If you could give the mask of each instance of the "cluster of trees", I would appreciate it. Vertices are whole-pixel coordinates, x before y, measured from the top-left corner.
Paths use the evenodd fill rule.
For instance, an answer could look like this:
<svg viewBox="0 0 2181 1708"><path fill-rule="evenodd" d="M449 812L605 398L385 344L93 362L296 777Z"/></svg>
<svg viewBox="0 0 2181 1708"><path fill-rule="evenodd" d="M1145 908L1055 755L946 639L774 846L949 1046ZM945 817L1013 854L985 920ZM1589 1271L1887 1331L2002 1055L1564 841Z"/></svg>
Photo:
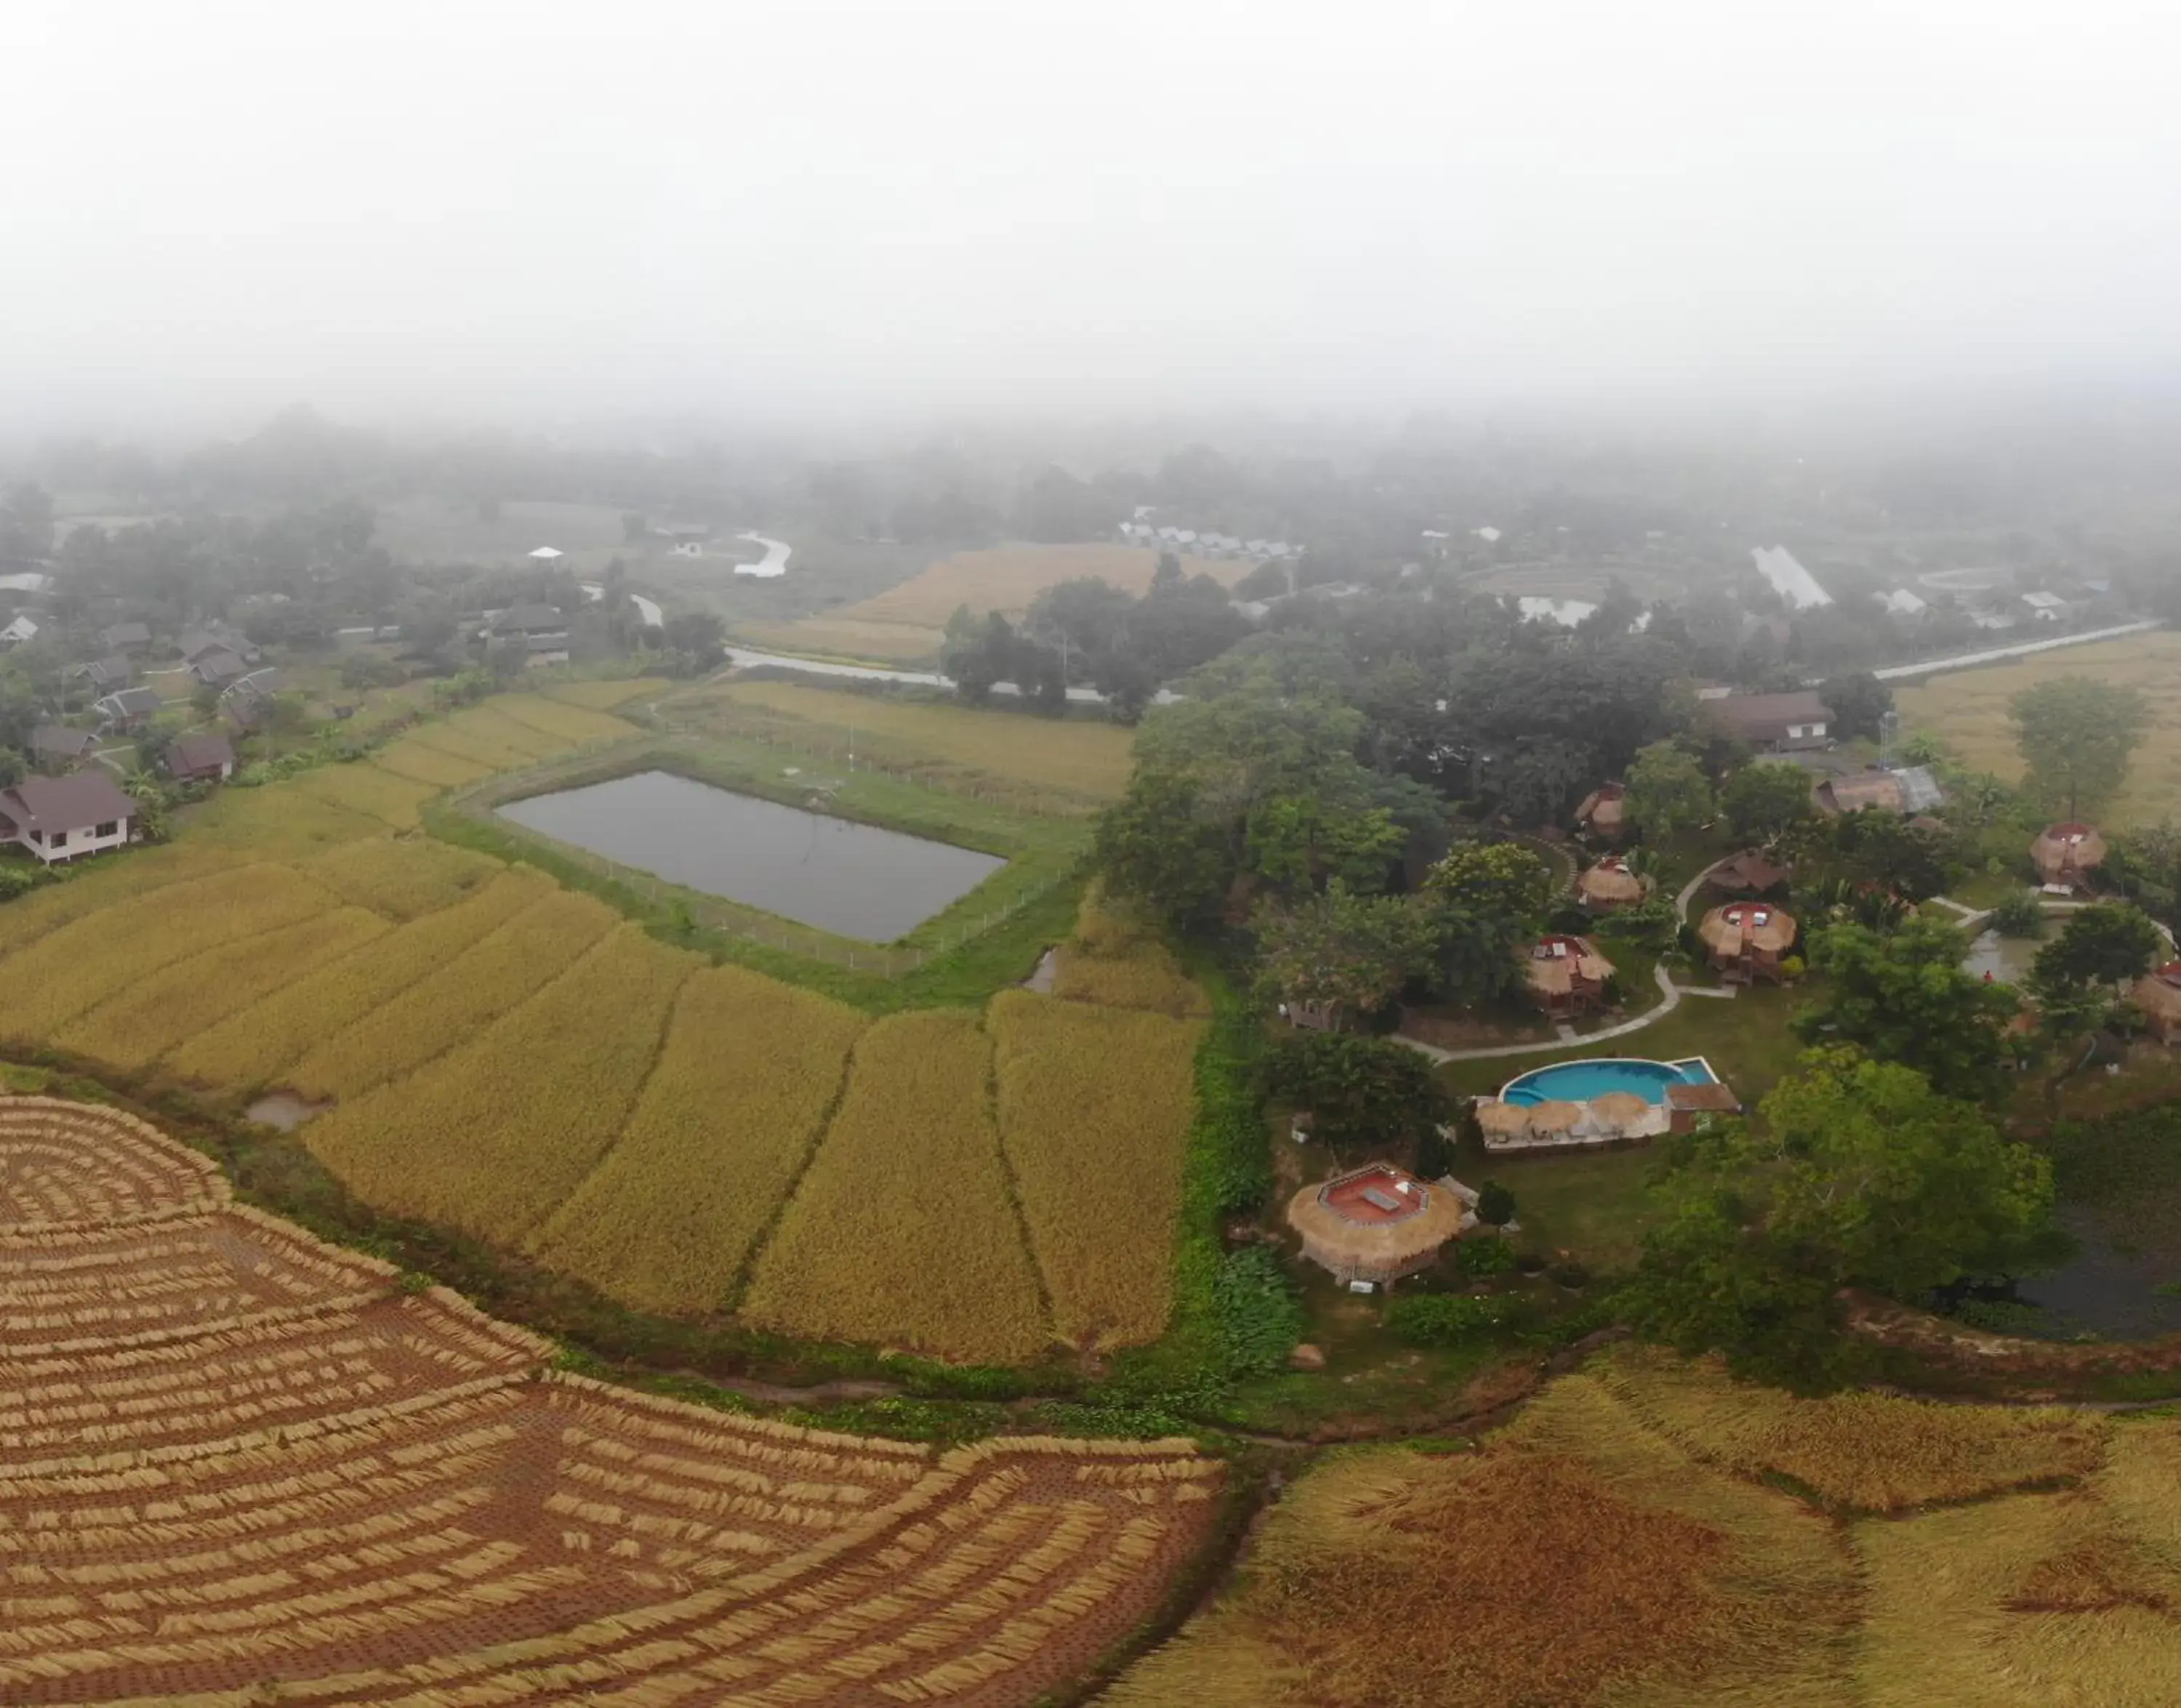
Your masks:
<svg viewBox="0 0 2181 1708"><path fill-rule="evenodd" d="M1184 578L1178 558L1162 553L1148 592L1140 599L1097 576L1075 577L1040 592L1019 629L997 611L979 617L964 605L947 624L941 664L964 699L981 703L1001 681L1015 684L1042 709L1058 710L1071 684L1089 683L1105 697L1113 716L1134 723L1161 685L1220 655L1251 631L1249 620L1235 610L1225 590L1208 576Z"/></svg>

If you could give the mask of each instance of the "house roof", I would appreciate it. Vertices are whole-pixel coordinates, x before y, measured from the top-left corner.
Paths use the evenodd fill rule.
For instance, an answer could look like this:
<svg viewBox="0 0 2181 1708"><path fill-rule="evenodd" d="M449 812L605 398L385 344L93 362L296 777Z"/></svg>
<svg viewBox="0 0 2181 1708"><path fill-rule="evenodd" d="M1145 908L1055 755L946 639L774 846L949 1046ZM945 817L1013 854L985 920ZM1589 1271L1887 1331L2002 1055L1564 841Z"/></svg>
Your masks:
<svg viewBox="0 0 2181 1708"><path fill-rule="evenodd" d="M77 830L133 815L136 806L102 770L95 769L63 778L30 777L0 794L0 810L24 829L36 829L47 833Z"/></svg>
<svg viewBox="0 0 2181 1708"><path fill-rule="evenodd" d="M1815 792L1820 806L1836 812L1849 813L1872 807L1902 813L1910 810L1905 791L1897 774L1882 770L1873 770L1832 778L1819 785Z"/></svg>
<svg viewBox="0 0 2181 1708"><path fill-rule="evenodd" d="M145 623L131 621L111 625L102 631L102 638L108 646L117 647L130 645L148 644L151 637L148 627Z"/></svg>
<svg viewBox="0 0 2181 1708"><path fill-rule="evenodd" d="M1773 889L1792 875L1792 867L1786 864L1775 864L1756 849L1747 849L1717 863L1707 875L1709 882L1720 889L1759 892Z"/></svg>
<svg viewBox="0 0 2181 1708"><path fill-rule="evenodd" d="M204 654L217 650L241 651L245 643L224 625L208 625L203 628L185 631L180 639L179 645L185 660L192 663Z"/></svg>
<svg viewBox="0 0 2181 1708"><path fill-rule="evenodd" d="M1792 725L1830 723L1832 714L1815 691L1797 691L1793 692L1765 694L1736 694L1702 702L1703 713L1744 740L1775 740Z"/></svg>
<svg viewBox="0 0 2181 1708"><path fill-rule="evenodd" d="M85 673L98 682L126 681L134 675L133 666L125 655L116 653L94 661L84 667Z"/></svg>
<svg viewBox="0 0 2181 1708"><path fill-rule="evenodd" d="M58 725L47 724L36 726L27 744L34 753L53 754L71 758L78 758L89 752L96 743L91 733Z"/></svg>
<svg viewBox="0 0 2181 1708"><path fill-rule="evenodd" d="M567 620L560 609L548 604L533 603L516 605L494 619L491 625L493 632L500 634L549 632L565 631Z"/></svg>
<svg viewBox="0 0 2181 1708"><path fill-rule="evenodd" d="M148 687L125 688L103 697L95 702L94 708L107 715L123 717L146 715L157 712L163 703L157 691Z"/></svg>
<svg viewBox="0 0 2181 1708"><path fill-rule="evenodd" d="M2054 873L2071 868L2080 870L2101 865L2107 851L2105 840L2095 827L2076 821L2049 825L2033 842L2030 851L2032 860L2041 873Z"/></svg>
<svg viewBox="0 0 2181 1708"><path fill-rule="evenodd" d="M226 736L215 733L192 733L178 736L168 747L167 758L168 770L175 773L231 767L235 763L235 750Z"/></svg>
<svg viewBox="0 0 2181 1708"><path fill-rule="evenodd" d="M1645 892L1643 882L1618 856L1602 859L1582 873L1576 885L1579 895L1587 900L1607 902L1640 902Z"/></svg>
<svg viewBox="0 0 2181 1708"><path fill-rule="evenodd" d="M1304 1238L1306 1254L1328 1264L1377 1267L1399 1266L1436 1250L1459 1232L1466 1207L1452 1190L1424 1183L1394 1165L1378 1162L1301 1188L1290 1201L1286 1214L1289 1223ZM1378 1210L1372 1192L1400 1207L1394 1213Z"/></svg>
<svg viewBox="0 0 2181 1708"><path fill-rule="evenodd" d="M1746 946L1767 953L1781 953L1793 944L1797 922L1782 909L1764 902L1739 901L1712 909L1698 927L1700 938L1710 947L1737 955Z"/></svg>
<svg viewBox="0 0 2181 1708"><path fill-rule="evenodd" d="M2040 610L2048 610L2063 608L2067 602L2058 596L2049 592L2040 591L2025 593L2021 596L2023 603Z"/></svg>
<svg viewBox="0 0 2181 1708"><path fill-rule="evenodd" d="M542 546L527 554L532 560L548 561L556 560L563 555L561 552L549 546Z"/></svg>
<svg viewBox="0 0 2181 1708"><path fill-rule="evenodd" d="M1540 939L1533 945L1526 967L1530 988L1542 994L1567 994L1572 991L1578 977L1587 983L1601 983L1614 976L1615 969L1587 939L1556 934Z"/></svg>
<svg viewBox="0 0 2181 1708"><path fill-rule="evenodd" d="M246 668L242 658L224 647L214 647L192 660L192 667L202 680L208 681L224 680L241 675Z"/></svg>
<svg viewBox="0 0 2181 1708"><path fill-rule="evenodd" d="M26 641L35 638L39 631L40 625L34 619L25 614L18 614L13 618L4 629L0 629L0 640L16 641Z"/></svg>
<svg viewBox="0 0 2181 1708"><path fill-rule="evenodd" d="M1832 604L1832 598L1799 561L1785 547L1753 548L1750 555L1756 568L1792 609L1803 610Z"/></svg>

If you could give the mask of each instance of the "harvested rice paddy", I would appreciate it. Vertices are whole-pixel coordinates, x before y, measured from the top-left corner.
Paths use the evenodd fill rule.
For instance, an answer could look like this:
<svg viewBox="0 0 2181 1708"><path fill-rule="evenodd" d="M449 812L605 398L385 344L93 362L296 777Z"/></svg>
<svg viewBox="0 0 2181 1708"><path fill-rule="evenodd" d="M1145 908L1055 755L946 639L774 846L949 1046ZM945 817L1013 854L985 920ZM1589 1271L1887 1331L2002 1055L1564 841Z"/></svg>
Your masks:
<svg viewBox="0 0 2181 1708"><path fill-rule="evenodd" d="M450 1292L406 1290L396 1270L234 1203L212 1163L123 1113L40 1097L0 1100L0 1560L10 1614L0 1635L0 1696L8 1702L537 1700L792 1702L845 1708L945 1700L971 1708L1022 1708L1089 1667L1146 1618L1206 1535L1221 1468L1185 1442L1001 1438L953 1450L803 1429L632 1393L553 1369L551 1344L483 1316Z"/></svg>
<svg viewBox="0 0 2181 1708"><path fill-rule="evenodd" d="M1468 1452L1359 1451L1334 1455L1304 1476L1273 1511L1234 1590L1100 1700L1113 1708L1357 1708L1387 1702L1469 1708L1519 1701L1539 1708L2024 1708L2059 1701L2141 1708L2181 1700L2181 1423L2034 1408L1924 1406L1867 1395L1810 1402L1732 1384L1718 1369L1623 1347L1554 1382L1510 1425Z"/></svg>

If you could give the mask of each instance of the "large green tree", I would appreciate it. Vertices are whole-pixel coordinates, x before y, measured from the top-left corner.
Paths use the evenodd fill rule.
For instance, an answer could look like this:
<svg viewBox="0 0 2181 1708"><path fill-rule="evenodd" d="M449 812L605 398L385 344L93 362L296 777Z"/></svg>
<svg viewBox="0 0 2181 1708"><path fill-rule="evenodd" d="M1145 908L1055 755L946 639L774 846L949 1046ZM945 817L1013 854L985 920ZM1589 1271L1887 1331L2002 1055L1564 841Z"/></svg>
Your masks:
<svg viewBox="0 0 2181 1708"><path fill-rule="evenodd" d="M1640 749L1628 769L1623 814L1652 840L1661 840L1708 819L1714 807L1711 787L1696 757L1676 741L1659 741Z"/></svg>
<svg viewBox="0 0 2181 1708"><path fill-rule="evenodd" d="M2116 989L2151 969L2165 943L2154 923L2141 910L2123 903L2103 902L2084 907L2073 913L2058 937L2044 945L2037 952L2034 972L2040 984L2104 985Z"/></svg>
<svg viewBox="0 0 2181 1708"><path fill-rule="evenodd" d="M1967 1277L2024 1272L2054 1255L2050 1164L2027 1146L2007 1142L1982 1109L1941 1094L1915 1070L1843 1048L1813 1050L1761 1105L1759 1121L1731 1122L1670 1144L1655 1190L1665 1215L1648 1239L1631 1303L1645 1329L1690 1351L1721 1350L1741 1372L1803 1386L1823 1386L1848 1373L1856 1352L1841 1334L1841 1289L1858 1285L1910 1303Z"/></svg>
<svg viewBox="0 0 2181 1708"><path fill-rule="evenodd" d="M1857 924L1841 924L1813 933L1810 964L1825 975L1819 999L1796 1017L1795 1030L1808 1043L1838 1042L1858 1046L1877 1059L1912 1067L1943 1095L1974 1100L1994 1100L2004 1092L2002 1030L2019 1006L2013 993L2005 985L1985 983L1962 969L1968 946L1963 932L1941 922L1913 917L1894 931L1883 933Z"/></svg>
<svg viewBox="0 0 2181 1708"><path fill-rule="evenodd" d="M1466 842L1456 845L1431 871L1425 885L1436 928L1440 972L1446 992L1456 1001L1476 1006L1490 1001L1514 989L1521 978L1521 953L1539 929L1556 888L1553 873L1544 862L1519 844Z"/></svg>
<svg viewBox="0 0 2181 1708"><path fill-rule="evenodd" d="M1793 825L1814 815L1809 773L1789 763L1764 762L1744 765L1731 776L1720 794L1720 802L1737 835L1753 843L1769 844Z"/></svg>
<svg viewBox="0 0 2181 1708"><path fill-rule="evenodd" d="M1094 854L1115 894L1140 901L1172 924L1198 923L1215 914L1237 887L1301 895L1338 877L1361 895L1378 891L1411 831L1396 813L1416 804L1376 774L1355 759L1361 717L1328 691L1283 681L1269 660L1256 658L1194 678L1188 698L1151 711L1137 739L1129 789L1101 821Z"/></svg>
<svg viewBox="0 0 2181 1708"><path fill-rule="evenodd" d="M2143 736L2149 716L2148 702L2136 688L2079 675L2043 681L2017 693L2008 703L2018 746L2028 767L2027 791L2072 820L2095 813L2118 792L2125 777L2129 757Z"/></svg>
<svg viewBox="0 0 2181 1708"><path fill-rule="evenodd" d="M1303 1033L1284 1040L1269 1054L1265 1066L1265 1088L1273 1101L1311 1116L1312 1133L1344 1165L1373 1154L1401 1154L1431 1133L1449 1113L1449 1099L1427 1058L1392 1040L1344 1033Z"/></svg>
<svg viewBox="0 0 2181 1708"><path fill-rule="evenodd" d="M1333 1006L1344 1019L1367 1016L1390 1003L1410 978L1430 970L1434 946L1434 921L1414 896L1357 895L1336 879L1322 892L1292 903L1262 902L1252 919L1257 939L1256 984L1268 1001Z"/></svg>

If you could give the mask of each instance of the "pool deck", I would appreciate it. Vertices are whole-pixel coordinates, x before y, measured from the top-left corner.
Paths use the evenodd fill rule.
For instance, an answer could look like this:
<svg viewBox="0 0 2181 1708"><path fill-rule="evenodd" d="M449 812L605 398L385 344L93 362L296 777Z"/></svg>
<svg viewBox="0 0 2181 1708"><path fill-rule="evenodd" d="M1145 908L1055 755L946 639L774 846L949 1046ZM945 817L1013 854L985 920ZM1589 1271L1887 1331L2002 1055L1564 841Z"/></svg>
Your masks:
<svg viewBox="0 0 2181 1708"><path fill-rule="evenodd" d="M1616 1121L1600 1116L1593 1099L1565 1099L1581 1112L1575 1121L1566 1127L1511 1134L1483 1133L1483 1144L1489 1154L1524 1154L1586 1149L1644 1142L1671 1131L1672 1112L1665 1102L1648 1103L1645 1114ZM1698 1055L1665 1063L1646 1058L1576 1058L1582 1065L1604 1065L1615 1061L1640 1062L1646 1066L1702 1067L1703 1080L1684 1079L1681 1083L1725 1086L1725 1083L1707 1059ZM1548 1071L1538 1068L1509 1081L1499 1097L1477 1099L1477 1110L1508 1102L1505 1094L1533 1073ZM1522 1108L1537 1106L1516 1101L1509 1106Z"/></svg>

